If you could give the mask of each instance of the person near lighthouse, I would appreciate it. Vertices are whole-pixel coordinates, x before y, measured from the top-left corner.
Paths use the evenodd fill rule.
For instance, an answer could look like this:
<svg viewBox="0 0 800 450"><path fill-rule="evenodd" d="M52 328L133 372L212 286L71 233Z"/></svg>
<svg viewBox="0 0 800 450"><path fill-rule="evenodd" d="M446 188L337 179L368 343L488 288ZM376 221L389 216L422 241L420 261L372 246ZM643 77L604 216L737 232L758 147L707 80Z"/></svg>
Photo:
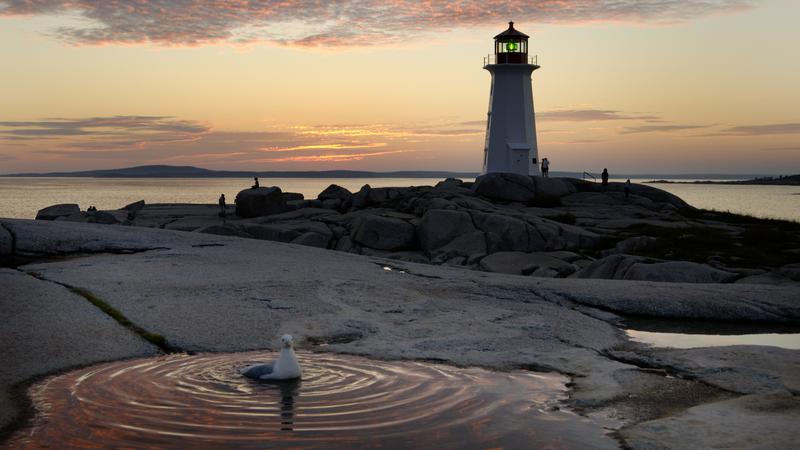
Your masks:
<svg viewBox="0 0 800 450"><path fill-rule="evenodd" d="M549 179L549 161L546 157L542 159L541 166L542 177L548 177Z"/></svg>

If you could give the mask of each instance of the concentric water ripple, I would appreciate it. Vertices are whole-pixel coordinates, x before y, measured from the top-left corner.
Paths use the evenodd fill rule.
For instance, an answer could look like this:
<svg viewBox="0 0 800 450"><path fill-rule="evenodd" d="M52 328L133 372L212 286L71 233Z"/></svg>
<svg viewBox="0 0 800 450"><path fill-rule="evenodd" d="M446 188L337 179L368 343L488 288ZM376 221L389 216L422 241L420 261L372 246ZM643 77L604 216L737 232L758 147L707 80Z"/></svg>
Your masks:
<svg viewBox="0 0 800 450"><path fill-rule="evenodd" d="M302 382L261 383L241 377L237 370L251 363L274 359L275 353L259 353L179 355L104 364L57 376L30 389L40 414L33 425L17 433L6 445L12 448L94 448L98 447L219 448L556 448L617 447L600 426L573 414L561 411L546 411L563 391L563 377L526 372L506 373L417 362L388 362L344 355L298 353L304 372Z"/></svg>

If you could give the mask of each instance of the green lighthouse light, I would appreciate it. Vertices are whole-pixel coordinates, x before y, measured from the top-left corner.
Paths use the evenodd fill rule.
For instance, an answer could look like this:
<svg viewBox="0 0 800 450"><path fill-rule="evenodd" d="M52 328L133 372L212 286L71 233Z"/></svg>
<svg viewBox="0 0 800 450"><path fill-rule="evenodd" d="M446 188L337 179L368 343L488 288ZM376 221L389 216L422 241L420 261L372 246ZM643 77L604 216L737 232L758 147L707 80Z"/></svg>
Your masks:
<svg viewBox="0 0 800 450"><path fill-rule="evenodd" d="M516 52L518 48L518 44L515 42L508 42L506 46L508 52Z"/></svg>

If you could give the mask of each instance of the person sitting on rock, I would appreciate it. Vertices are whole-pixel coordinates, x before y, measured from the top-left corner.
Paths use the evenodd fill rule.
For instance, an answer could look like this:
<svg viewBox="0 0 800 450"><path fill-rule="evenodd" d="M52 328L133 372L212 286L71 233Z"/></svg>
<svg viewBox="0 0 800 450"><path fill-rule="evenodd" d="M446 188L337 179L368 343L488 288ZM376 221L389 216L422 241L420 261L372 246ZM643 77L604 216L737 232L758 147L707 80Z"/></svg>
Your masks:
<svg viewBox="0 0 800 450"><path fill-rule="evenodd" d="M254 189L259 188L259 184L258 177L254 177L254 185L250 188Z"/></svg>
<svg viewBox="0 0 800 450"><path fill-rule="evenodd" d="M631 183L631 182L628 178L624 185L624 191L626 199L630 195Z"/></svg>
<svg viewBox="0 0 800 450"><path fill-rule="evenodd" d="M219 216L221 217L225 217L226 215L226 201L224 193L219 197L218 203L219 202L220 211Z"/></svg>
<svg viewBox="0 0 800 450"><path fill-rule="evenodd" d="M541 164L541 168L542 176L545 177L549 177L549 162L548 158L543 158Z"/></svg>
<svg viewBox="0 0 800 450"><path fill-rule="evenodd" d="M604 189L607 187L608 183L609 176L608 169L606 168L604 168L602 173L601 175L602 181L602 185Z"/></svg>

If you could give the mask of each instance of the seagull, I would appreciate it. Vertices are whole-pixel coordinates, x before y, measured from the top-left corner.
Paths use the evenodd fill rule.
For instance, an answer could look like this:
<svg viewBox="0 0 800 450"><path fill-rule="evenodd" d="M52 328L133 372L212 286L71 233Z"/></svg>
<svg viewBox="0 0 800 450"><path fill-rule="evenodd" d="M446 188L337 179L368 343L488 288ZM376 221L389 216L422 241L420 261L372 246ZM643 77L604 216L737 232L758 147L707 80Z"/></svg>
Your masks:
<svg viewBox="0 0 800 450"><path fill-rule="evenodd" d="M281 350L277 360L273 362L253 365L246 368L240 372L243 376L260 380L284 380L299 379L301 376L301 370L293 348L293 339L291 335L286 334L281 337Z"/></svg>

